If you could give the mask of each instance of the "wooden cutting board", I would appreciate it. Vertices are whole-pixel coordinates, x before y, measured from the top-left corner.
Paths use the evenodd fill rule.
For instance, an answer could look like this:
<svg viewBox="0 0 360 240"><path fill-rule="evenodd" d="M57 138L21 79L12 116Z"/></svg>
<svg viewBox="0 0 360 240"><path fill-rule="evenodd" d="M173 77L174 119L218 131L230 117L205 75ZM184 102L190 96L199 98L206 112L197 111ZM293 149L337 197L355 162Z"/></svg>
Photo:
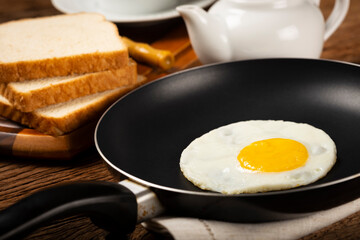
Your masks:
<svg viewBox="0 0 360 240"><path fill-rule="evenodd" d="M94 132L98 119L66 135L55 137L41 133L37 131L18 124L4 118L0 118L0 154L5 154L18 157L38 158L57 159L69 159L91 147L94 146ZM172 73L191 67L201 65L192 49L187 35L185 27L177 27L159 40L152 42L151 46L160 49L168 50L174 53L175 57L175 63L173 67L166 72L156 68L154 68L138 63L138 74L146 77L145 83L149 82Z"/></svg>

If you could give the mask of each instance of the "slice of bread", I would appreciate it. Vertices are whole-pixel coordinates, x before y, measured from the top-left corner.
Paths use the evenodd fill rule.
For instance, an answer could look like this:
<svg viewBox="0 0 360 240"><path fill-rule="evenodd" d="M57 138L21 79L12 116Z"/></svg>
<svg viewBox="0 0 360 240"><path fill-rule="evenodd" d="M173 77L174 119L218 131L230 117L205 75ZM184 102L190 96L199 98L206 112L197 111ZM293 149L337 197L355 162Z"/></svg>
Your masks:
<svg viewBox="0 0 360 240"><path fill-rule="evenodd" d="M8 82L19 81L58 76L64 76L109 70L110 69L118 69L128 64L128 51L126 46L119 35L116 25L105 20L104 16L94 13L79 13L75 14L68 14L12 21L0 25L0 82Z"/></svg>
<svg viewBox="0 0 360 240"><path fill-rule="evenodd" d="M134 61L130 61L128 65L122 68L118 69L72 76L47 78L26 81L7 83L9 84L0 83L0 94L4 96L15 108L23 112L29 112L42 107L68 101L80 97L116 88L122 86L135 84L137 80L137 73L136 64Z"/></svg>
<svg viewBox="0 0 360 240"><path fill-rule="evenodd" d="M120 97L140 85L145 79L139 78L136 84L121 87L90 95L85 96L66 102L52 105L34 110L34 111L25 113L18 110L4 97L0 95L0 115L10 120L15 121L46 134L58 136L68 133L92 121L97 120L106 109Z"/></svg>
<svg viewBox="0 0 360 240"><path fill-rule="evenodd" d="M28 124L27 115L27 114L15 109L13 106L4 96L0 95L0 115L15 122L22 123L20 124L26 125Z"/></svg>

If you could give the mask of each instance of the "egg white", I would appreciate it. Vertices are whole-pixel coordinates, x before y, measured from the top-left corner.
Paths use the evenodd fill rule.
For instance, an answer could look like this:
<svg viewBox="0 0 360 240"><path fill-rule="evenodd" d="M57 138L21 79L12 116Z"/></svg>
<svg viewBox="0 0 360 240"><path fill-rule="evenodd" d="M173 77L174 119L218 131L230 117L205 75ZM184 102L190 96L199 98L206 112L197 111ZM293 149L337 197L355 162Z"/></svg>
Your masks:
<svg viewBox="0 0 360 240"><path fill-rule="evenodd" d="M325 176L336 162L336 146L332 139L322 130L305 123L297 123L288 121L272 120L252 120L234 123L213 130L192 141L182 152L180 160L180 168L186 178L194 184L202 189L220 192L226 194L253 193L287 189L309 184ZM283 138L295 140L303 144L307 149L309 156L304 166L292 170L281 172L266 172L252 171L241 167L237 157L242 148L256 141L270 138Z"/></svg>

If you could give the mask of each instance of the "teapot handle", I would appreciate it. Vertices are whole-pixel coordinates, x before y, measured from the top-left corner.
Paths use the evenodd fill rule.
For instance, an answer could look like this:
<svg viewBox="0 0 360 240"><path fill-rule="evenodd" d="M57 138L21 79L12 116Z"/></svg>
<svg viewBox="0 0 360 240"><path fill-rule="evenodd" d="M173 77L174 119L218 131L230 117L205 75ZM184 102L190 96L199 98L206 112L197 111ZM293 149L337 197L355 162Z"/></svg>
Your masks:
<svg viewBox="0 0 360 240"><path fill-rule="evenodd" d="M327 40L335 31L340 25L343 21L348 11L350 3L350 0L336 0L335 3L334 7L331 13L327 19L325 25L325 29L324 40ZM318 7L320 4L320 0L312 0Z"/></svg>

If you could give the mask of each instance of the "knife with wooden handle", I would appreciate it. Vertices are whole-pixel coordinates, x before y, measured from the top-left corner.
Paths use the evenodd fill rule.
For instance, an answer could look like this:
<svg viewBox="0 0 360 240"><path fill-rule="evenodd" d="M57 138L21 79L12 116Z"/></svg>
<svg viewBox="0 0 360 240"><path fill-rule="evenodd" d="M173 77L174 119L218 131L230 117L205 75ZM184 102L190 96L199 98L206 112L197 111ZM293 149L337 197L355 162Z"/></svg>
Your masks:
<svg viewBox="0 0 360 240"><path fill-rule="evenodd" d="M174 62L174 56L170 51L164 50L156 49L152 47L148 44L139 42L135 42L126 37L122 37L123 40L127 46L128 47L129 55L137 61L140 62L156 67L160 67L163 70L167 70L171 68L173 66Z"/></svg>

